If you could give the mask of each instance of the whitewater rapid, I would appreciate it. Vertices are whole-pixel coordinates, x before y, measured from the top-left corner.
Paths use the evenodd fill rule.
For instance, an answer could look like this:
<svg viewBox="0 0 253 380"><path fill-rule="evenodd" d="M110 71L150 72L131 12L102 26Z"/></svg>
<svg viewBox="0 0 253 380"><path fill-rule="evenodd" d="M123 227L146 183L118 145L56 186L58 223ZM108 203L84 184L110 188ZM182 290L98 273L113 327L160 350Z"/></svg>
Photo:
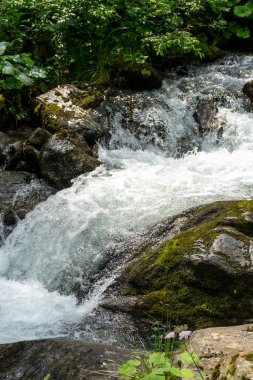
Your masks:
<svg viewBox="0 0 253 380"><path fill-rule="evenodd" d="M161 89L151 92L152 96L164 102L164 109L156 110L148 109L142 113L148 126L154 128L157 117L166 121L167 133L163 148L161 140L157 145L155 136L152 143L141 144L121 128L119 114L115 119L115 131L109 146L99 145L99 157L103 164L89 175L77 177L71 188L62 190L39 205L21 221L0 249L0 343L57 336L67 336L97 306L105 289L113 280L113 276L103 279L82 304L78 306L73 291L74 284L85 282L91 273L95 273L106 254L134 237L137 233L169 216L174 215L194 206L218 200L239 199L252 199L253 190L253 113L246 111L241 90L246 81L253 78L253 56L233 58L200 68L191 68L187 77L168 77ZM201 143L201 150L196 136L197 126L193 116L194 106L198 98L214 96L222 95L224 99L220 101L218 118L225 125L223 136L219 142L213 134L207 135ZM179 135L196 142L196 148L178 158L176 142ZM139 119L141 114L136 110Z"/></svg>

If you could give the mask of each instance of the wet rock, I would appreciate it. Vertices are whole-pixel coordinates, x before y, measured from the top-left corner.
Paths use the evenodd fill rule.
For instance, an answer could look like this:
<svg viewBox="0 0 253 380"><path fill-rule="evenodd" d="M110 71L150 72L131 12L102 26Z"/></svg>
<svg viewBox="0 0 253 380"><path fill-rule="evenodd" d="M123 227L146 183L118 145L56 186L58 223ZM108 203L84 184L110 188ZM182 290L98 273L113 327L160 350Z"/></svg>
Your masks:
<svg viewBox="0 0 253 380"><path fill-rule="evenodd" d="M34 208L39 202L44 201L47 197L53 193L53 189L40 180L34 175L23 172L16 172L0 170L0 217L1 221L0 226L0 244L13 229L15 226L18 220L24 218L26 214Z"/></svg>
<svg viewBox="0 0 253 380"><path fill-rule="evenodd" d="M37 111L41 118L43 127L51 133L70 128L74 131L82 135L90 146L94 146L96 142L107 134L109 130L108 116L104 109L99 107L105 96L111 90L107 89L100 90L86 86L81 88L71 85L63 85L65 86L60 86L42 95L37 98Z"/></svg>
<svg viewBox="0 0 253 380"><path fill-rule="evenodd" d="M252 80L248 82L244 85L243 89L243 93L248 97L251 102L253 102L253 80Z"/></svg>
<svg viewBox="0 0 253 380"><path fill-rule="evenodd" d="M51 134L46 130L41 128L37 128L28 139L28 143L37 149L40 149L47 141L50 138Z"/></svg>
<svg viewBox="0 0 253 380"><path fill-rule="evenodd" d="M93 380L113 379L116 375L119 367L122 363L137 355L128 350L114 346L109 346L101 344L83 341L56 339L48 340L30 341L1 345L0 348L0 379L17 380L17 379L28 380L28 379L39 380L43 379L49 374L51 380L82 380L86 379Z"/></svg>
<svg viewBox="0 0 253 380"><path fill-rule="evenodd" d="M159 224L144 235L139 246L128 249L134 259L130 261L112 287L107 292L108 302L104 301L106 308L117 309L127 311L138 318L149 315L157 319L166 319L169 310L170 320L179 323L186 323L193 327L205 327L217 325L225 325L246 322L252 317L253 309L253 232L253 201L218 202L193 209ZM112 295L117 298L117 302L111 302ZM123 302L134 297L134 302Z"/></svg>
<svg viewBox="0 0 253 380"><path fill-rule="evenodd" d="M199 126L200 133L203 134L212 131L212 132L217 131L217 137L221 139L223 132L223 126L219 124L219 121L217 117L218 109L217 105L213 100L209 99L202 99L197 102L196 109L194 113L194 117Z"/></svg>
<svg viewBox="0 0 253 380"><path fill-rule="evenodd" d="M213 328L195 331L189 341L189 348L200 355L204 367L204 371L208 380L221 380L225 379L230 380L253 379L253 325L242 325L240 326L236 326Z"/></svg>
<svg viewBox="0 0 253 380"><path fill-rule="evenodd" d="M42 121L43 127L51 133L65 129L70 129L83 136L90 147L94 146L97 141L102 141L112 149L124 146L133 149L143 149L151 144L163 150L169 155L175 155L185 153L200 145L201 136L191 117L185 116L186 120L181 122L188 128L182 128L177 133L170 118L177 118L175 111L166 102L163 97L159 98L150 94L112 88L101 88L82 86L77 87L70 85L65 86L59 86L38 98L38 111Z"/></svg>
<svg viewBox="0 0 253 380"><path fill-rule="evenodd" d="M45 178L58 189L62 189L71 185L71 180L82 174L93 171L100 163L91 150L82 136L72 131L63 131L52 136L44 146L40 154L40 159L39 163L42 176Z"/></svg>
<svg viewBox="0 0 253 380"><path fill-rule="evenodd" d="M4 165L5 162L7 157L5 151L7 146L13 142L13 139L6 134L0 131L0 165Z"/></svg>

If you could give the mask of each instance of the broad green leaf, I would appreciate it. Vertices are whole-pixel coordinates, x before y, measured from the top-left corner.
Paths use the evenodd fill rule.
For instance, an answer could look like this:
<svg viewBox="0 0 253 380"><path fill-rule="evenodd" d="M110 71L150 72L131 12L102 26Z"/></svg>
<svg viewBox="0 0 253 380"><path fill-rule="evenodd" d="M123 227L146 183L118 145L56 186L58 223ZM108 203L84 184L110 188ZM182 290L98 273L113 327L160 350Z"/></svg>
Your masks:
<svg viewBox="0 0 253 380"><path fill-rule="evenodd" d="M0 56L2 56L5 52L9 44L7 43L9 42L6 42L2 41L4 42L0 42Z"/></svg>
<svg viewBox="0 0 253 380"><path fill-rule="evenodd" d="M246 27L244 28L238 28L236 31L236 33L237 37L247 39L245 38L249 38L251 34L249 29Z"/></svg>
<svg viewBox="0 0 253 380"><path fill-rule="evenodd" d="M193 378L195 377L195 373L190 369L180 369L181 375L181 377L186 378Z"/></svg>
<svg viewBox="0 0 253 380"><path fill-rule="evenodd" d="M159 374L164 374L166 372L170 372L171 366L171 364L169 363L165 363L165 364L158 368L156 366L153 370L152 373L154 373L158 375Z"/></svg>
<svg viewBox="0 0 253 380"><path fill-rule="evenodd" d="M240 17L248 17L252 15L252 13L253 13L251 8L247 7L247 5L242 5L244 6L235 6L234 8L234 12L235 16Z"/></svg>
<svg viewBox="0 0 253 380"><path fill-rule="evenodd" d="M178 356L178 361L179 359L182 363L190 365L195 364L199 364L201 363L200 358L198 354L194 352L190 353L188 352L184 352L179 355Z"/></svg>
<svg viewBox="0 0 253 380"><path fill-rule="evenodd" d="M34 61L31 58L31 54L27 53L22 53L21 56L22 59L25 64L28 65L32 66L34 65Z"/></svg>
<svg viewBox="0 0 253 380"><path fill-rule="evenodd" d="M14 55L5 55L5 60L11 61L11 62L23 64L23 61L20 55L18 54Z"/></svg>
<svg viewBox="0 0 253 380"><path fill-rule="evenodd" d="M158 375L154 374L147 374L149 375L145 375L145 376L140 378L140 380L165 380L165 376Z"/></svg>
<svg viewBox="0 0 253 380"><path fill-rule="evenodd" d="M148 358L150 362L156 366L158 366L158 365L166 363L166 362L170 360L167 357L165 353L161 352L156 352L158 353L154 353L149 356L149 358Z"/></svg>
<svg viewBox="0 0 253 380"><path fill-rule="evenodd" d="M192 370L188 369L182 369L174 367L172 367L170 371L171 374L173 375L182 378L180 377L187 378L193 378L195 377L195 373Z"/></svg>
<svg viewBox="0 0 253 380"><path fill-rule="evenodd" d="M127 362L128 363L124 363L118 370L119 374L123 375L127 375L131 376L136 374L137 370L136 367L132 365Z"/></svg>
<svg viewBox="0 0 253 380"><path fill-rule="evenodd" d="M23 73L21 73L16 76L16 77L23 85L28 86L32 85L34 83L33 79L29 77L25 74Z"/></svg>
<svg viewBox="0 0 253 380"><path fill-rule="evenodd" d="M37 79L38 78L46 78L46 71L41 68L37 67L35 67L31 69L29 73L30 76Z"/></svg>
<svg viewBox="0 0 253 380"><path fill-rule="evenodd" d="M9 62L4 62L4 67L3 65L1 72L3 73L1 74L8 75L15 75L17 73L17 69Z"/></svg>

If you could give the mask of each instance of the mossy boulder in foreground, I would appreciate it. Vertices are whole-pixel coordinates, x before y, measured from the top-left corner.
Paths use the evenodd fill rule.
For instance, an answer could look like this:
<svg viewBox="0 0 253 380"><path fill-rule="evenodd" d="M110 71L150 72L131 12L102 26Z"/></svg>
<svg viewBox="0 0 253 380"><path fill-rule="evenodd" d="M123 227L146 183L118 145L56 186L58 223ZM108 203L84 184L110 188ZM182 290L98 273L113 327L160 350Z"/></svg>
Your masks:
<svg viewBox="0 0 253 380"><path fill-rule="evenodd" d="M126 303L129 296L135 296L136 302L131 304L127 311L138 317L152 317L166 320L168 315L174 323L187 323L192 327L197 327L234 324L247 321L253 318L253 247L252 243L253 231L253 201L229 201L227 202L217 202L190 210L157 226L142 245L135 252L136 258L129 264L127 269L117 281L117 300L121 297ZM115 310L112 299L106 302L108 308L110 303Z"/></svg>

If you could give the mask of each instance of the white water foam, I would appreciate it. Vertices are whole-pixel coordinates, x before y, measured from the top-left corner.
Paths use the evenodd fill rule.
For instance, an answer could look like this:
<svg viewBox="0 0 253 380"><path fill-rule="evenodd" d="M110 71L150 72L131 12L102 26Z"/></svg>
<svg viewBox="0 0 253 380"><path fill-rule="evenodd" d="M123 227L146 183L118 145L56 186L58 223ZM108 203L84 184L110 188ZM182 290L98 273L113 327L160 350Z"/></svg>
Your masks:
<svg viewBox="0 0 253 380"><path fill-rule="evenodd" d="M101 146L99 152L103 165L87 176L81 176L76 180L71 188L63 190L39 205L21 221L0 250L0 271L1 275L0 308L1 327L0 342L68 334L69 327L77 323L98 304L102 293L113 279L109 278L103 280L101 284L84 304L77 306L72 291L74 285L85 280L91 272L95 272L106 252L134 237L137 232L160 221L164 218L178 213L190 207L218 200L252 198L253 184L253 114L245 111L242 106L244 100L240 95L242 86L253 74L252 68L253 57L245 57L228 62L224 65L213 65L200 69L193 69L192 76L182 79L168 80L160 91L153 92L153 96L162 98L164 102L181 105L171 115L173 128L177 129L177 113L182 128L182 113L189 114L187 121L192 120L192 105L198 96L207 96L218 91L226 93L226 102L219 107L219 118L225 122L226 128L222 139L218 145L213 138L207 136L200 151L191 152L180 158L168 157L165 151L156 148L150 149L150 145L145 149L135 151L129 148L109 150Z"/></svg>

